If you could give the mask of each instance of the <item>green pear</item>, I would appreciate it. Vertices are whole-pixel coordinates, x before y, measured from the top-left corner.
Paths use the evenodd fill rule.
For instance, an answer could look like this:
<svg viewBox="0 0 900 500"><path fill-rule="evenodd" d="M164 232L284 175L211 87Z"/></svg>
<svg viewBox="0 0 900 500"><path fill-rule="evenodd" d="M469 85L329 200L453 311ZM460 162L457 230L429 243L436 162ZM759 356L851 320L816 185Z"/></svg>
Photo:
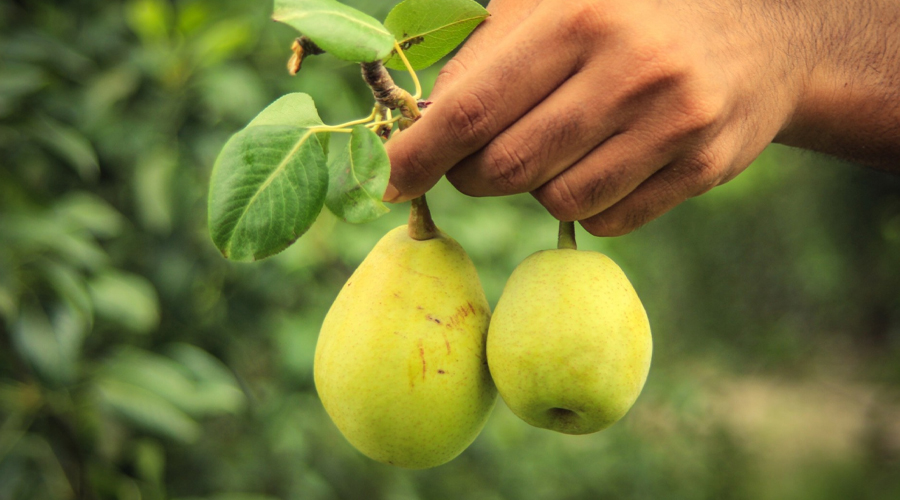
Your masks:
<svg viewBox="0 0 900 500"><path fill-rule="evenodd" d="M344 436L362 453L380 462L413 469L434 467L453 459L472 443L483 427L495 403L497 393L486 364L485 341L491 313L473 263L459 244L432 225L423 232L421 222L411 215L411 225L396 228L381 239L344 285L324 320L316 348L314 372L316 387L325 409Z"/></svg>
<svg viewBox="0 0 900 500"><path fill-rule="evenodd" d="M531 425L570 434L587 434L605 429L623 417L636 400L645 382L651 362L652 342L648 318L639 298L625 274L611 259L601 253L574 249L574 226L561 226L560 249L537 252L524 260L511 275L494 312L488 335L487 352L490 371L501 397L516 415Z"/></svg>

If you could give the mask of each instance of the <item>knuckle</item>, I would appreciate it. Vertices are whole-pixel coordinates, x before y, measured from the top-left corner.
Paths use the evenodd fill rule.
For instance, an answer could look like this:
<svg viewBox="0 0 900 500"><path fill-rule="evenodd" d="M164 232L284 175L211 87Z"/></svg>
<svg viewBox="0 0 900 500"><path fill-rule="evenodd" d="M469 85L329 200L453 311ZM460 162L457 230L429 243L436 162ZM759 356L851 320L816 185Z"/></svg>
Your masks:
<svg viewBox="0 0 900 500"><path fill-rule="evenodd" d="M720 161L716 158L715 153L709 149L704 149L693 156L686 161L687 176L690 180L689 196L697 196L708 191L720 183L722 176L720 165Z"/></svg>
<svg viewBox="0 0 900 500"><path fill-rule="evenodd" d="M707 134L718 129L724 118L727 114L727 110L723 100L716 97L715 92L684 91L676 103L676 111L678 118L676 122L676 135L687 137Z"/></svg>
<svg viewBox="0 0 900 500"><path fill-rule="evenodd" d="M429 167L429 163L421 154L421 149L416 148L395 153L399 156L398 161L393 163L394 167L391 173L391 182L406 194L410 194L410 192L415 190L417 186L428 181L433 175Z"/></svg>
<svg viewBox="0 0 900 500"><path fill-rule="evenodd" d="M689 184L691 176L689 172L690 168L682 166L674 166L670 172L665 171L658 174L652 180L659 199L682 199L686 197L683 193L685 186Z"/></svg>
<svg viewBox="0 0 900 500"><path fill-rule="evenodd" d="M631 210L626 211L618 210L609 210L582 222L582 226L592 235L600 237L613 237L625 235L639 228L651 220L652 217L648 216L646 212Z"/></svg>
<svg viewBox="0 0 900 500"><path fill-rule="evenodd" d="M666 170L659 173L654 181L660 191L663 198L670 199L678 199L682 200L705 193L720 183L722 176L722 172L714 152L709 149L696 150L690 155L673 164Z"/></svg>
<svg viewBox="0 0 900 500"><path fill-rule="evenodd" d="M680 75L680 68L672 51L666 48L664 44L660 41L651 39L644 42L634 48L632 52L632 58L635 64L639 64L642 68L657 79L663 79Z"/></svg>
<svg viewBox="0 0 900 500"><path fill-rule="evenodd" d="M460 49L458 54L447 62L440 70L436 79L434 87L443 87L448 85L455 80L463 75L467 71L467 67L462 59L464 50L467 50L466 46L460 47Z"/></svg>
<svg viewBox="0 0 900 500"><path fill-rule="evenodd" d="M650 38L635 44L628 53L631 64L630 75L627 80L627 96L632 99L639 99L645 96L659 94L678 87L686 81L690 72L688 63L684 59L679 50L663 40Z"/></svg>
<svg viewBox="0 0 900 500"><path fill-rule="evenodd" d="M479 180L474 178L470 171L462 170L458 167L453 167L445 175L449 183L456 189L463 194L474 197L483 196L483 188L479 185Z"/></svg>
<svg viewBox="0 0 900 500"><path fill-rule="evenodd" d="M632 207L632 209L625 212L620 218L620 223L616 228L621 232L616 236L627 234L639 229L656 217L656 213L651 206L646 206L642 207Z"/></svg>
<svg viewBox="0 0 900 500"><path fill-rule="evenodd" d="M564 177L560 177L547 184L546 187L536 194L539 202L558 220L569 221L579 220L585 216L582 201L569 182Z"/></svg>
<svg viewBox="0 0 900 500"><path fill-rule="evenodd" d="M527 146L517 145L512 145L507 142L496 141L485 149L484 163L487 169L489 181L496 190L504 194L515 194L528 191L531 180L530 166L533 156L531 151Z"/></svg>
<svg viewBox="0 0 900 500"><path fill-rule="evenodd" d="M467 92L457 99L454 107L447 116L449 131L461 146L473 149L479 147L490 138L492 127L493 118L486 98L475 92Z"/></svg>
<svg viewBox="0 0 900 500"><path fill-rule="evenodd" d="M566 9L561 22L561 30L580 41L588 41L594 39L606 31L609 24L609 20L603 10L593 1L576 1L569 4Z"/></svg>
<svg viewBox="0 0 900 500"><path fill-rule="evenodd" d="M600 237L609 237L620 236L628 233L620 217L602 213L592 218L581 222L582 226L592 235Z"/></svg>

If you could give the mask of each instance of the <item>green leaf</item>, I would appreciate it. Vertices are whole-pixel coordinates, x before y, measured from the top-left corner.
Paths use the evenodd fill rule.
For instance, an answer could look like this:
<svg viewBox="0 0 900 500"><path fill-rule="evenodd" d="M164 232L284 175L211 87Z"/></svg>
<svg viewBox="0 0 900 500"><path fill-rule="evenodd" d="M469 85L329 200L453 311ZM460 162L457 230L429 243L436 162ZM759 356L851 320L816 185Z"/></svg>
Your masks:
<svg viewBox="0 0 900 500"><path fill-rule="evenodd" d="M358 125L353 128L350 140L345 148L329 163L329 185L326 205L335 215L347 222L354 223L364 223L375 219L390 211L381 201L390 175L390 162L381 140L373 131L362 125Z"/></svg>
<svg viewBox="0 0 900 500"><path fill-rule="evenodd" d="M224 385L237 388L237 382L233 373L220 360L204 350L192 345L184 343L173 343L166 349L168 355L180 363L196 379L205 383Z"/></svg>
<svg viewBox="0 0 900 500"><path fill-rule="evenodd" d="M82 133L76 129L42 116L35 120L30 131L34 138L68 162L83 180L95 180L99 175L99 162L92 145Z"/></svg>
<svg viewBox="0 0 900 500"><path fill-rule="evenodd" d="M436 62L455 48L482 22L491 15L482 6L472 0L404 0L393 8L385 20L385 26L393 35L403 49L410 63L415 70L423 69ZM395 52L384 64L389 68L401 70L405 69L403 62Z"/></svg>
<svg viewBox="0 0 900 500"><path fill-rule="evenodd" d="M77 311L64 302L54 309L52 319L37 304L26 304L21 310L20 316L12 329L12 339L14 347L21 357L27 361L41 377L55 383L70 383L74 381L81 346L87 326Z"/></svg>
<svg viewBox="0 0 900 500"><path fill-rule="evenodd" d="M302 93L292 93L281 97L262 111L248 124L246 128L269 125L278 126L282 125L302 127L306 128L323 125L311 97Z"/></svg>
<svg viewBox="0 0 900 500"><path fill-rule="evenodd" d="M173 405L161 397L143 388L114 379L102 377L96 381L96 389L102 401L116 413L140 427L185 442L193 442L200 434L200 427L198 423Z"/></svg>
<svg viewBox="0 0 900 500"><path fill-rule="evenodd" d="M100 197L90 193L77 191L67 195L55 203L53 208L62 222L86 229L98 237L111 237L119 235L125 219L119 212Z"/></svg>
<svg viewBox="0 0 900 500"><path fill-rule="evenodd" d="M259 72L244 64L220 64L198 75L200 97L203 101L205 106L217 121L225 117L244 123L248 121L262 108L268 103L268 94L264 91L266 85L260 76Z"/></svg>
<svg viewBox="0 0 900 500"><path fill-rule="evenodd" d="M17 314L18 308L18 290L12 286L12 283L4 282L5 275L0 274L0 317L8 319L13 317Z"/></svg>
<svg viewBox="0 0 900 500"><path fill-rule="evenodd" d="M369 62L383 59L388 56L393 48L394 37L385 26L370 16L334 0L275 0L273 19L293 27L312 40L322 49L340 59L356 62Z"/></svg>
<svg viewBox="0 0 900 500"><path fill-rule="evenodd" d="M19 251L28 254L45 253L54 258L59 258L76 266L95 269L108 264L108 256L90 235L79 228L74 228L60 220L55 215L42 214L10 214L0 218L0 232L11 245Z"/></svg>
<svg viewBox="0 0 900 500"><path fill-rule="evenodd" d="M89 284L89 289L97 315L115 322L137 333L146 333L154 329L159 321L159 306L155 289L146 279L138 275L110 270L95 277Z"/></svg>
<svg viewBox="0 0 900 500"><path fill-rule="evenodd" d="M50 79L43 68L36 65L6 62L3 66L3 71L0 77L0 99L6 99L15 100L39 90L47 85Z"/></svg>
<svg viewBox="0 0 900 500"><path fill-rule="evenodd" d="M243 408L246 400L234 375L222 361L200 348L184 343L176 343L169 346L166 350L169 356L180 364L196 383L196 394L191 407L185 408L199 414L209 414L223 412L234 413Z"/></svg>
<svg viewBox="0 0 900 500"><path fill-rule="evenodd" d="M169 28L172 24L172 19L174 15L172 6L169 2L162 0L135 0L128 3L125 14L129 27L145 41L158 41L167 39Z"/></svg>
<svg viewBox="0 0 900 500"><path fill-rule="evenodd" d="M134 180L132 184L134 195L133 199L138 219L143 227L151 231L161 234L168 234L171 230L173 224L174 212L173 186L177 167L177 158L172 147L159 146L139 157L135 163Z"/></svg>
<svg viewBox="0 0 900 500"><path fill-rule="evenodd" d="M309 128L322 125L311 98L305 94L296 93L284 96L265 109L243 130L234 135L223 148L215 164L210 185L209 204L209 226L212 240L226 258L238 261L258 260L276 254L290 245L312 225L322 208L327 191L327 165L323 146L319 139L322 133L311 133Z"/></svg>
<svg viewBox="0 0 900 500"><path fill-rule="evenodd" d="M72 267L64 263L50 260L41 263L39 268L46 279L62 300L66 301L81 317L83 322L88 325L93 325L93 305L82 276Z"/></svg>
<svg viewBox="0 0 900 500"><path fill-rule="evenodd" d="M105 377L144 389L162 398L180 410L193 417L225 413L233 413L241 409L246 401L244 395L240 390L234 377L228 372L209 375L210 366L215 366L218 371L224 370L220 363L206 352L191 346L175 346L175 353L187 358L191 365L187 365L181 360L176 360L134 348L126 348L119 351L105 362L102 370ZM196 364L202 364L198 372Z"/></svg>
<svg viewBox="0 0 900 500"><path fill-rule="evenodd" d="M145 439L137 440L134 445L134 464L138 477L158 487L164 484L165 472L165 447L154 439Z"/></svg>
<svg viewBox="0 0 900 500"><path fill-rule="evenodd" d="M206 497L177 497L172 500L278 500L276 497L254 493L247 493L232 492L228 493L221 493Z"/></svg>
<svg viewBox="0 0 900 500"><path fill-rule="evenodd" d="M313 380L314 356L319 329L324 317L324 311L321 316L304 314L288 316L281 319L273 330L276 352L283 368L288 374L304 382Z"/></svg>
<svg viewBox="0 0 900 500"><path fill-rule="evenodd" d="M86 124L95 125L99 119L116 115L113 106L131 96L137 91L141 82L141 73L134 67L127 62L98 74L93 77L87 83L83 94L84 106L83 116Z"/></svg>
<svg viewBox="0 0 900 500"><path fill-rule="evenodd" d="M48 498L56 499L73 498L72 482L60 460L64 460L58 454L58 442L44 432L31 429L22 428L21 424L15 427L7 427L7 425L17 425L6 418L0 437L0 451L4 459L0 462L0 493L4 499L35 498ZM29 490L38 492L39 497L29 495L23 497L19 492L29 492ZM21 419L31 421L31 415ZM10 419L18 419L21 417L14 416Z"/></svg>
<svg viewBox="0 0 900 500"><path fill-rule="evenodd" d="M198 38L193 41L193 49L197 63L202 66L214 66L224 59L234 56L242 51L250 48L250 44L254 41L252 25L246 20L234 19L228 19L215 24L201 34Z"/></svg>

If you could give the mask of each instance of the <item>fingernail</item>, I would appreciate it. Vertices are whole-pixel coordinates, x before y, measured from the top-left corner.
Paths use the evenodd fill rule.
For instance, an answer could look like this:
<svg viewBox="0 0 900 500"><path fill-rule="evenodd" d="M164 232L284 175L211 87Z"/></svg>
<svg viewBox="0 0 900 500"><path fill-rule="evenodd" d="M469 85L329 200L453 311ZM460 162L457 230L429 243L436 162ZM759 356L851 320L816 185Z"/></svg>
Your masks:
<svg viewBox="0 0 900 500"><path fill-rule="evenodd" d="M398 197L400 193L394 186L389 184L387 187L383 197L383 201L388 202L392 202Z"/></svg>

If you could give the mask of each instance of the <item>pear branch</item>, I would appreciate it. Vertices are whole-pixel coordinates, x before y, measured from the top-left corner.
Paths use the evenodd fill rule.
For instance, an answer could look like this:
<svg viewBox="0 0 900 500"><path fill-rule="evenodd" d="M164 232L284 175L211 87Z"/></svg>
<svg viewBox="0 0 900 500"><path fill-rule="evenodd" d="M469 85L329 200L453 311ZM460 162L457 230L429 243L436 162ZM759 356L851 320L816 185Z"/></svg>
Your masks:
<svg viewBox="0 0 900 500"><path fill-rule="evenodd" d="M397 86L381 61L361 63L362 76L371 89L376 101L376 114L385 110L399 110L401 116L397 117L399 130L403 130L413 125L421 116L418 99L407 91ZM432 239L438 236L439 232L434 223L424 195L412 200L408 225L408 233L411 238L420 241ZM379 126L380 133L385 131ZM418 81L416 80L418 90Z"/></svg>
<svg viewBox="0 0 900 500"><path fill-rule="evenodd" d="M396 85L381 61L360 63L363 78L370 87L377 102L391 110L398 109L403 117L411 121L415 121L421 116L416 98L407 91Z"/></svg>

